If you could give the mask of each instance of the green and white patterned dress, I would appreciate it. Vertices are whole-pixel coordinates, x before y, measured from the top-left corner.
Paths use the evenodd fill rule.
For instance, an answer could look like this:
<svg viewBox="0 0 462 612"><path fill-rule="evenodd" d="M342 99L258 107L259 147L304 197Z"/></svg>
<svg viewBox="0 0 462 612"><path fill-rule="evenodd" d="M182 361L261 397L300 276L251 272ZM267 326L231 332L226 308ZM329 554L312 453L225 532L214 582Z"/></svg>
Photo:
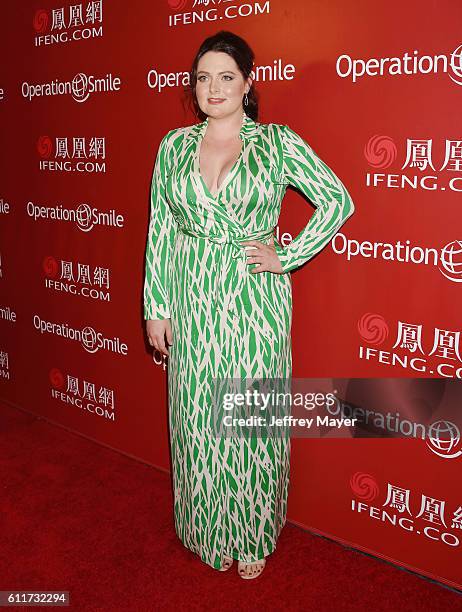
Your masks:
<svg viewBox="0 0 462 612"><path fill-rule="evenodd" d="M292 291L291 271L312 258L328 243L354 210L352 199L341 181L302 138L287 125L255 122L243 112L240 134L243 144L240 154L214 197L209 191L199 171L199 150L209 121L169 131L160 142L151 183L151 214L148 235L144 292L144 319L171 319L173 336L168 365L169 421L173 473L175 530L182 543L213 568L222 567L224 554L248 562L263 558L275 549L278 536L285 523L289 478L290 438L218 438L211 433L210 422L212 384L214 379L229 377L240 378L291 377L292 363L291 343ZM306 226L288 246L282 248L274 235L287 185L295 185L317 208ZM246 264L246 251L239 241L253 239L274 244L285 274L249 273L254 264Z"/></svg>

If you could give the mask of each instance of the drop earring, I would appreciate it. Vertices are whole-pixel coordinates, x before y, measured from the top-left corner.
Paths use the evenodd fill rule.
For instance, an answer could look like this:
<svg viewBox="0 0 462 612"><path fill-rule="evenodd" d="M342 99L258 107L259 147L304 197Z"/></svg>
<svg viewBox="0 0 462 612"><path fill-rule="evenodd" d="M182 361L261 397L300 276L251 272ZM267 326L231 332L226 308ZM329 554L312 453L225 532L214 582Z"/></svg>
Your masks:
<svg viewBox="0 0 462 612"><path fill-rule="evenodd" d="M248 97L247 92L244 97L244 105L247 106L248 104Z"/></svg>

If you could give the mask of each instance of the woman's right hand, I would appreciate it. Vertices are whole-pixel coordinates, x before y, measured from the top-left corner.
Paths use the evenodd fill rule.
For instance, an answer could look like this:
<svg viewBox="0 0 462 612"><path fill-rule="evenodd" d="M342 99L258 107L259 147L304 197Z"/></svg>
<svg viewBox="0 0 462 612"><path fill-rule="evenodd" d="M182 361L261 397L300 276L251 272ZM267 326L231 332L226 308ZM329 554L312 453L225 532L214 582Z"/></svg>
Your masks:
<svg viewBox="0 0 462 612"><path fill-rule="evenodd" d="M164 319L160 320L146 320L146 327L149 344L166 356L170 355L165 343L165 337L169 345L173 345L173 337L171 327L170 319Z"/></svg>

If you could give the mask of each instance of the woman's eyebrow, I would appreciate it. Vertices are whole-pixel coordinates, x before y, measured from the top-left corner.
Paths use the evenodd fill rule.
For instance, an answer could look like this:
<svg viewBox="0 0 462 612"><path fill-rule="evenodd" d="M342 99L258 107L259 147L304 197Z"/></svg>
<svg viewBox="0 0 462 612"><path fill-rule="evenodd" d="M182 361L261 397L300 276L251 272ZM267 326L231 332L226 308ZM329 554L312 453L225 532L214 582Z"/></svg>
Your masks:
<svg viewBox="0 0 462 612"><path fill-rule="evenodd" d="M218 73L218 74L222 74L227 73L236 74L231 70L226 70ZM201 70L196 73L198 74L200 73L211 74L206 71L202 70Z"/></svg>

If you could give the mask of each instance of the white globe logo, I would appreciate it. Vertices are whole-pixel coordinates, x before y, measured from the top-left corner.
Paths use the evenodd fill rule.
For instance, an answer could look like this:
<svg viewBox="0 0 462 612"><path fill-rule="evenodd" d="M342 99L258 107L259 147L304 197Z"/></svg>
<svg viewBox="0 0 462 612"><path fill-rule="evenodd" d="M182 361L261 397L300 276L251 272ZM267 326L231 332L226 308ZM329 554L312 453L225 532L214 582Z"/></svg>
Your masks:
<svg viewBox="0 0 462 612"><path fill-rule="evenodd" d="M440 272L448 279L454 282L462 282L462 241L456 240L443 247L440 257L441 267L439 267Z"/></svg>
<svg viewBox="0 0 462 612"><path fill-rule="evenodd" d="M98 349L97 340L97 335L95 330L87 325L82 331L82 342L86 350L91 353L95 353Z"/></svg>
<svg viewBox="0 0 462 612"><path fill-rule="evenodd" d="M87 204L82 204L77 208L76 213L77 222L79 229L85 232L89 231L94 228L91 222L91 207Z"/></svg>
<svg viewBox="0 0 462 612"><path fill-rule="evenodd" d="M451 53L450 58L450 67L452 71L456 78L451 74L449 72L449 77L457 84L462 85L462 44Z"/></svg>
<svg viewBox="0 0 462 612"><path fill-rule="evenodd" d="M427 446L437 455L444 458L454 458L462 454L462 450L456 448L460 442L460 432L456 424L445 420L440 420L430 425L428 433Z"/></svg>
<svg viewBox="0 0 462 612"><path fill-rule="evenodd" d="M72 95L74 99L78 102L83 102L89 97L88 88L88 80L87 76L83 73L79 73L73 78L72 83Z"/></svg>

